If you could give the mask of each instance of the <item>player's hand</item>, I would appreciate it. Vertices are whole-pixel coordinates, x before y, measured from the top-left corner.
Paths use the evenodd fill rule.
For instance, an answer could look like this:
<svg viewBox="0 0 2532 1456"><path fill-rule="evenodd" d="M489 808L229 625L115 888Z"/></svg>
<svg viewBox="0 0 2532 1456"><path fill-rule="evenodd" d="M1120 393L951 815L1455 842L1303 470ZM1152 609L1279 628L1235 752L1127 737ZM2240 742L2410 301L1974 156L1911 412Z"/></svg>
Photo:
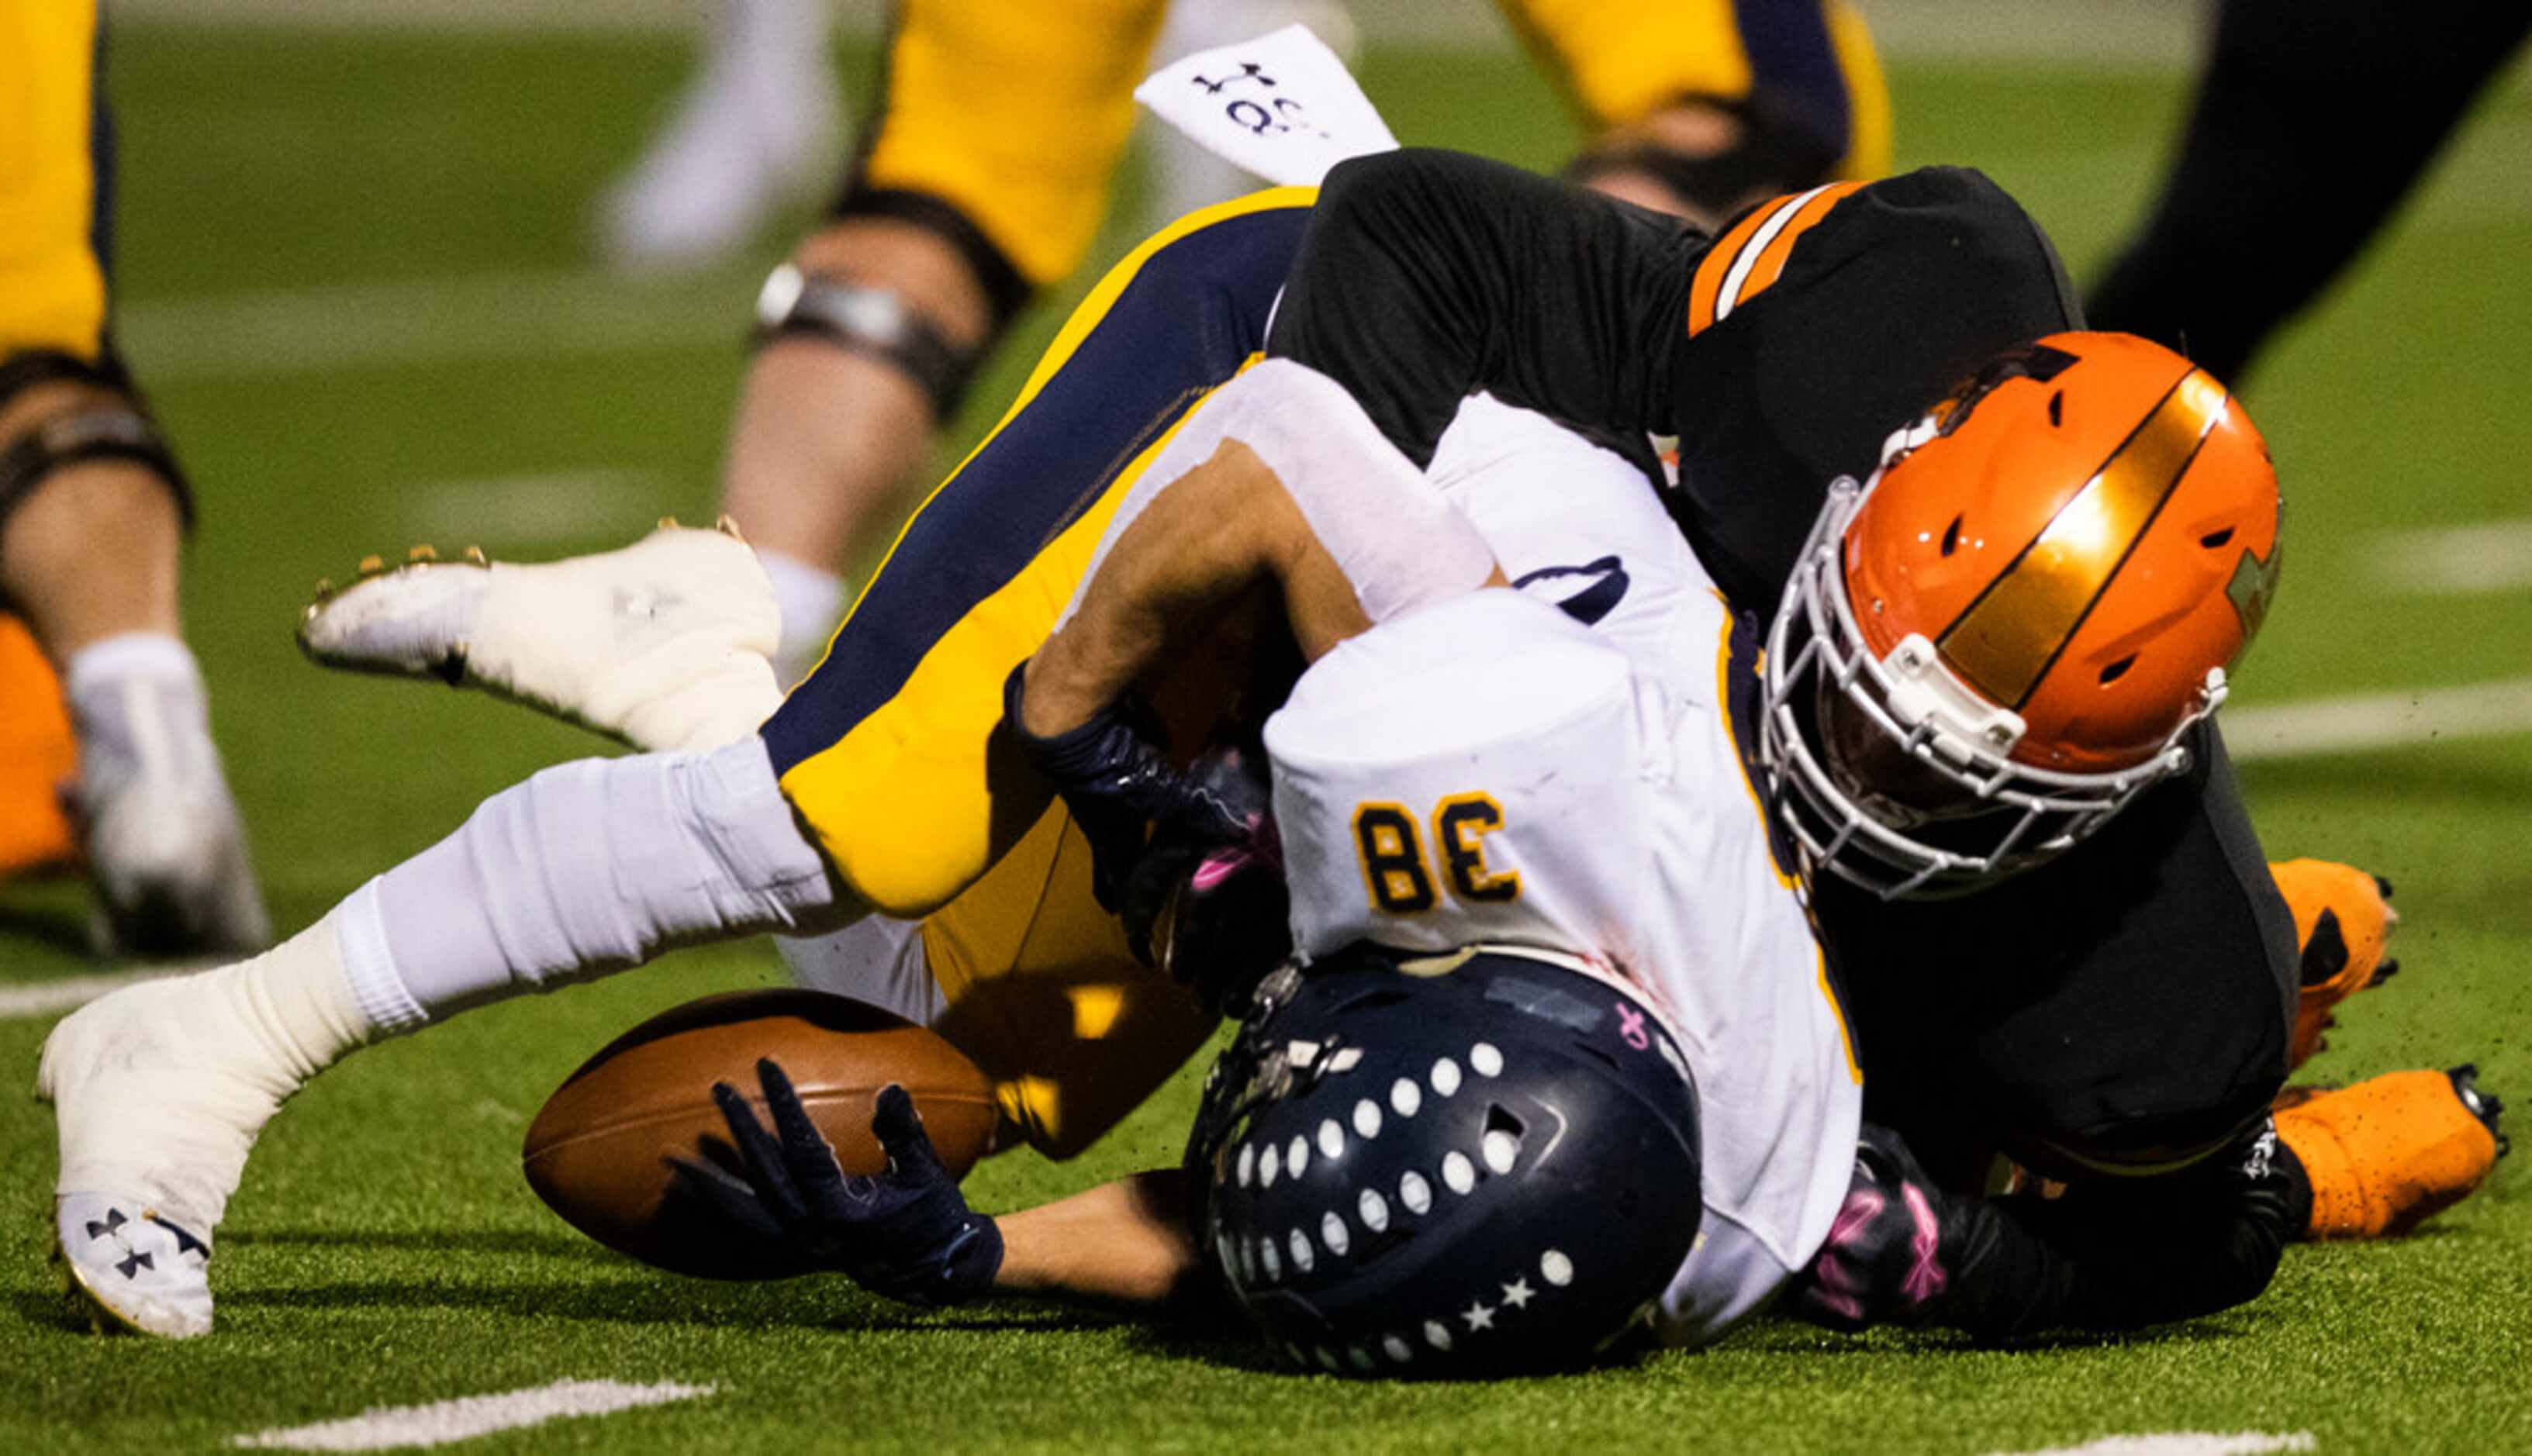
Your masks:
<svg viewBox="0 0 2532 1456"><path fill-rule="evenodd" d="M1235 746L1207 750L1187 770L1184 778L1245 827L1233 839L1181 825L1158 826L1122 886L1120 915L1135 956L1191 988L1208 1011L1217 1015L1245 999L1258 980L1291 955L1290 903L1279 840L1271 814L1271 786L1262 756Z"/></svg>
<svg viewBox="0 0 2532 1456"><path fill-rule="evenodd" d="M876 1177L846 1176L778 1064L767 1058L758 1062L759 1081L777 1130L769 1135L737 1089L719 1082L712 1089L745 1167L745 1180L703 1163L679 1159L674 1174L683 1191L717 1213L732 1234L778 1250L794 1262L842 1272L874 1294L920 1305L947 1305L978 1297L990 1289L1003 1261L1004 1242L994 1218L971 1211L925 1133L911 1096L894 1083L879 1092L872 1127L889 1159L888 1171Z"/></svg>
<svg viewBox="0 0 2532 1456"><path fill-rule="evenodd" d="M1790 1313L1811 1322L1852 1333L1879 1323L1919 1325L1939 1321L1955 1272L1945 1255L1945 1222L1953 1203L1924 1171L1897 1133L1868 1124L1860 1132L1853 1181L1824 1245L1789 1286Z"/></svg>
<svg viewBox="0 0 2532 1456"><path fill-rule="evenodd" d="M1093 892L1101 907L1115 914L1123 904L1125 883L1145 855L1148 834L1156 824L1164 835L1211 845L1235 844L1254 828L1249 812L1223 799L1220 787L1175 771L1160 747L1157 732L1128 699L1112 701L1079 725L1049 737L1036 736L1022 726L1026 662L1006 679L1005 719L1010 733L1039 769L1053 781L1093 851Z"/></svg>

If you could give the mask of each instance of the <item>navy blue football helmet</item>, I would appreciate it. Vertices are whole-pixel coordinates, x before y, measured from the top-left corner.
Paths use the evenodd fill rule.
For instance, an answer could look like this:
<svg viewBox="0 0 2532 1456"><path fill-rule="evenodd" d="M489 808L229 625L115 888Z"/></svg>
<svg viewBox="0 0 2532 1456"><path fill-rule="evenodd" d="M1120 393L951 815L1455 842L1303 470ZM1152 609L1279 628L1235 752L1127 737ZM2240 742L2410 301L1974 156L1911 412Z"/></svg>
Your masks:
<svg viewBox="0 0 2532 1456"><path fill-rule="evenodd" d="M1364 945L1307 968L1283 967L1259 984L1236 1040L1209 1076L1188 1152L1199 1244L1242 1310L1293 1364L1350 1375L1472 1378L1575 1368L1640 1328L1687 1258L1700 1220L1698 1104L1687 1061L1661 1021L1626 990L1569 956L1512 946L1473 946L1449 956L1411 959Z"/></svg>

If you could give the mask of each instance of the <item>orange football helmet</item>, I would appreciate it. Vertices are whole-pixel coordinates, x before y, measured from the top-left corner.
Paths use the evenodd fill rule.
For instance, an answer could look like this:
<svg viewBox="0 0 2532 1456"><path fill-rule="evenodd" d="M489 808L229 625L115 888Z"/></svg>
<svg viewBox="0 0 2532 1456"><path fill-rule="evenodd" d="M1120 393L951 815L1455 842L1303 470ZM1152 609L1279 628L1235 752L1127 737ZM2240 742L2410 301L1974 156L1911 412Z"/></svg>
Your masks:
<svg viewBox="0 0 2532 1456"><path fill-rule="evenodd" d="M2223 700L2227 673L2261 624L2277 580L2280 502L2263 439L2222 386L2170 350L2128 335L2067 332L2005 354L1884 446L1882 467L1866 484L1838 481L1801 555L1768 637L1760 757L1787 824L1811 861L1888 898L1962 893L2063 853L2150 785L2187 766L2182 735Z"/></svg>

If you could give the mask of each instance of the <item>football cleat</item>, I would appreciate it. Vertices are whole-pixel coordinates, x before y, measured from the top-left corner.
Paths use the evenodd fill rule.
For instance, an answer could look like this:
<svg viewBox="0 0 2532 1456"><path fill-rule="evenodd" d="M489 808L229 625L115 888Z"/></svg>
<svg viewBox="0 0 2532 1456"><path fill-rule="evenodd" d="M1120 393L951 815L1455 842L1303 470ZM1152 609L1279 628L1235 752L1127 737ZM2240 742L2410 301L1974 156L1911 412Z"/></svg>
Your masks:
<svg viewBox="0 0 2532 1456"><path fill-rule="evenodd" d="M2382 983L2397 971L2398 963L2386 954L2388 938L2401 918L2390 904L2390 881L2341 864L2305 859L2273 864L2271 869L2293 915L2300 951L2301 985L2289 1052L2289 1067L2298 1067L2327 1044L2324 1033L2335 1024L2334 1008L2357 992Z"/></svg>
<svg viewBox="0 0 2532 1456"><path fill-rule="evenodd" d="M643 540L617 551L533 565L487 561L479 550L446 562L425 547L392 569L373 556L347 588L321 584L298 630L303 651L324 666L480 688L648 751L718 747L751 734L781 700L769 658L779 638L779 612L763 569L725 517L718 531L689 530L668 521Z"/></svg>
<svg viewBox="0 0 2532 1456"><path fill-rule="evenodd" d="M111 1325L168 1338L189 1338L210 1331L214 1306L207 1282L208 1244L143 1204L106 1195L82 1193L57 1199L57 1258L65 1264L72 1294L86 1306L92 1324L101 1330Z"/></svg>
<svg viewBox="0 0 2532 1456"><path fill-rule="evenodd" d="M270 927L249 858L242 822L209 733L202 685L189 653L170 639L138 637L107 642L79 655L66 685L80 741L79 771L65 794L65 805L80 836L100 912L97 938L101 951L152 956L246 952L270 943Z"/></svg>
<svg viewBox="0 0 2532 1456"><path fill-rule="evenodd" d="M55 1238L75 1289L116 1324L156 1335L184 1337L208 1331L212 1308L206 1273L212 1238L261 1127L308 1078L372 1035L344 978L336 932L329 917L259 958L206 972L130 985L88 1003L55 1025L42 1047L34 1092L55 1108L59 1154Z"/></svg>
<svg viewBox="0 0 2532 1456"><path fill-rule="evenodd" d="M2306 1236L2315 1241L2369 1239L2406 1234L2425 1218L2458 1202L2480 1186L2507 1147L2498 1129L2503 1102L2477 1086L2477 1068L2468 1064L2446 1071L2427 1069L2392 1073L2311 1097L2274 1114L2278 1138L2300 1160L2312 1188L2312 1208Z"/></svg>

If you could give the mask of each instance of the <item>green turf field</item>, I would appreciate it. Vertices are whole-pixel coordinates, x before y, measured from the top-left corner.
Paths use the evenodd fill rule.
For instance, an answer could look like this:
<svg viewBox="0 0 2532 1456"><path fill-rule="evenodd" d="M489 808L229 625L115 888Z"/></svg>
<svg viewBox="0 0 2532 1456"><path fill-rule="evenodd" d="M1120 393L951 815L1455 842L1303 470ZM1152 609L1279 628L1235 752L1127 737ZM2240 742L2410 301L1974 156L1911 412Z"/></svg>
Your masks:
<svg viewBox="0 0 2532 1456"><path fill-rule="evenodd" d="M174 1346L74 1331L45 1261L53 1138L47 1109L0 1101L0 1450L204 1450L256 1431L571 1379L711 1385L709 1397L483 1438L467 1449L1633 1449L2003 1452L2158 1431L2308 1433L2321 1452L2532 1450L2532 1193L2519 1166L2404 1244L2297 1251L2256 1306L2149 1337L1985 1352L1941 1339L1843 1339L1762 1324L1717 1350L1572 1379L1456 1388L1378 1387L1266 1372L1244 1346L1164 1336L1097 1317L998 1308L914 1316L832 1283L726 1288L658 1276L584 1242L544 1211L516 1173L524 1122L571 1066L633 1020L702 992L778 980L770 950L737 946L479 1017L364 1055L318 1084L272 1126L219 1235L217 1335ZM582 208L676 82L682 50L664 39L339 37L133 28L118 35L112 75L124 121L123 286L133 355L201 485L204 523L191 562L191 621L278 923L296 929L369 875L449 831L480 797L590 743L488 700L316 674L290 645L292 614L316 577L416 538L539 554L615 543L665 510L704 516L758 260L704 281L629 288L582 277ZM2386 581L2381 532L2526 516L2532 341L2519 301L2532 276L2532 87L2506 90L2391 237L2250 386L2291 498L2287 585L2236 700L2247 706L2524 675L2532 591L2412 595ZM2313 1072L2335 1080L2476 1057L2495 1089L2532 1098L2532 734L2251 764L2247 786L2272 852L2352 859L2399 880L2405 974L2357 1005ZM2183 97L2180 75L1922 62L1894 67L1903 159L1986 165L2054 230L2079 277L2091 274L2137 210ZM1362 71L1401 136L1551 164L1572 137L1546 89L1516 58L1372 53ZM970 1180L980 1205L1006 1208L1175 1156L1191 1096L1182 1083L1090 1155L1063 1167L1015 1154ZM75 885L0 890L0 985L88 974ZM983 389L967 430L996 409L1058 315L1046 308ZM0 1020L0 1075L24 1087L48 1019Z"/></svg>

